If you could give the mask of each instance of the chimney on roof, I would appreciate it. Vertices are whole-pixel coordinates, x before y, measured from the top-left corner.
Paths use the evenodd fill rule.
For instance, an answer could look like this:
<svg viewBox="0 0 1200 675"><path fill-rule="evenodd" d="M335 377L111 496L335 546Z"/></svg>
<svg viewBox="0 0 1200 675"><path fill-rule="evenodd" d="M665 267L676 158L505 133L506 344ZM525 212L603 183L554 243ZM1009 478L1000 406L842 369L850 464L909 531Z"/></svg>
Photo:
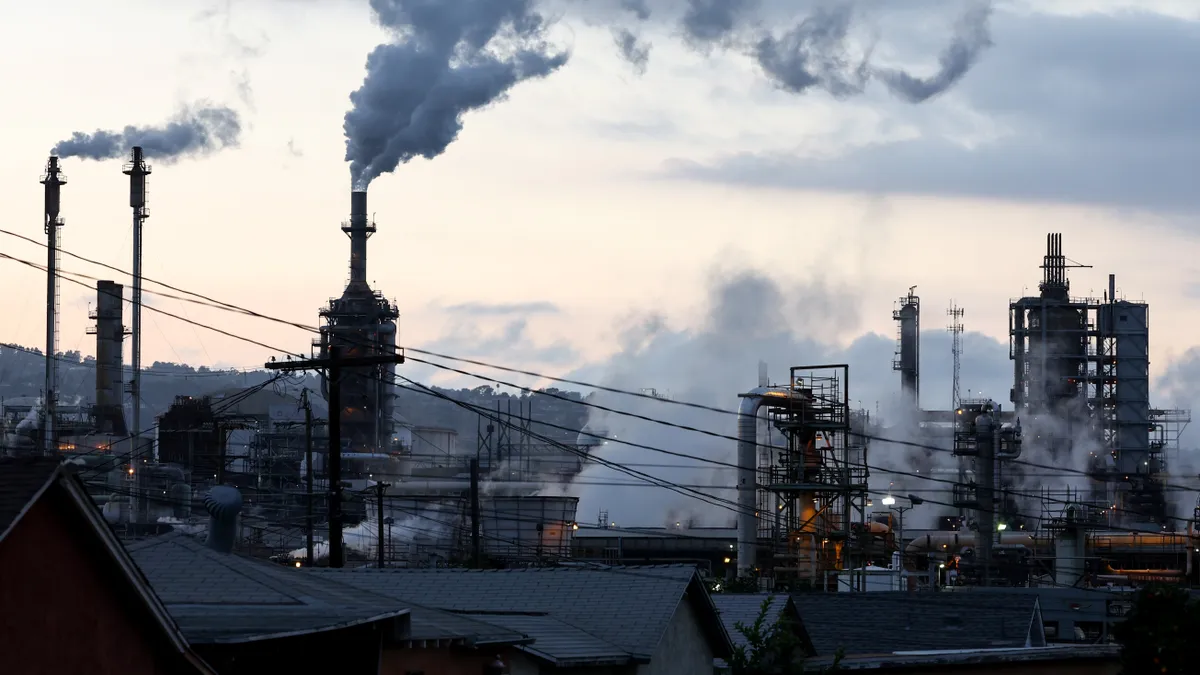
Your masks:
<svg viewBox="0 0 1200 675"><path fill-rule="evenodd" d="M243 501L240 491L235 488L227 486L216 486L211 489L204 499L204 507L210 515L209 531L206 546L220 553L231 553L236 534L237 517L241 510Z"/></svg>

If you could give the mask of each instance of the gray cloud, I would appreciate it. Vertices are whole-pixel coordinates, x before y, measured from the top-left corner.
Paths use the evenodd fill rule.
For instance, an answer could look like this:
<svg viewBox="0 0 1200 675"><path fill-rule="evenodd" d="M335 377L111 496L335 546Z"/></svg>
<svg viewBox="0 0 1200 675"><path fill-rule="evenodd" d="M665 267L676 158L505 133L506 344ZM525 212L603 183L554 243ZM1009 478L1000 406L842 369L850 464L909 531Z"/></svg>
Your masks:
<svg viewBox="0 0 1200 675"><path fill-rule="evenodd" d="M741 21L757 7L758 0L688 0L681 24L687 36L694 44L716 43L731 37Z"/></svg>
<svg viewBox="0 0 1200 675"><path fill-rule="evenodd" d="M54 146L51 153L63 158L74 157L97 160L112 159L122 156L131 146L142 146L147 157L168 162L184 157L210 154L221 149L238 145L242 129L239 113L227 107L208 104L199 104L184 109L162 126L148 127L127 126L121 131L98 130L92 133L74 132L69 139L60 142Z"/></svg>
<svg viewBox="0 0 1200 675"><path fill-rule="evenodd" d="M983 51L992 45L989 28L989 20L992 10L990 4L979 3L967 11L957 24L954 37L949 45L939 56L939 72L929 77L918 77L898 69L877 69L876 73L892 93L912 103L920 103L947 90L961 79L976 62Z"/></svg>
<svg viewBox="0 0 1200 675"><path fill-rule="evenodd" d="M528 334L528 322L524 317L505 322L498 332L484 332L474 321L462 320L452 322L443 335L433 342L428 348L464 357L481 357L510 362L517 358L521 361L555 365L565 365L578 360L578 352L568 342L561 340L548 344L537 344Z"/></svg>
<svg viewBox="0 0 1200 675"><path fill-rule="evenodd" d="M533 301L531 302L505 303L492 303L472 302L460 303L444 307L443 310L450 313L477 316L495 316L545 314L561 314L561 308L554 303L547 301Z"/></svg>
<svg viewBox="0 0 1200 675"><path fill-rule="evenodd" d="M632 13L639 21L647 21L651 16L651 10L646 0L620 0L620 7L627 12Z"/></svg>
<svg viewBox="0 0 1200 675"><path fill-rule="evenodd" d="M642 42L630 29L620 28L613 28L614 41L618 48L622 57L633 66L636 72L643 75L647 69L651 45L647 42Z"/></svg>
<svg viewBox="0 0 1200 675"><path fill-rule="evenodd" d="M866 58L857 64L850 64L846 42L852 16L852 5L840 5L832 10L819 9L780 37L769 34L759 37L752 50L755 58L763 70L780 88L793 93L801 93L812 87L820 86L838 98L862 93L870 73Z"/></svg>
<svg viewBox="0 0 1200 675"><path fill-rule="evenodd" d="M394 41L377 46L367 58L367 75L361 87L350 95L352 109L345 115L346 155L355 187L363 188L378 176L416 157L435 158L458 137L464 113L497 102L520 81L547 76L567 62L568 54L548 47L543 33L547 23L533 8L533 0L441 0L435 3L422 0L370 0L376 20L393 34Z"/></svg>
<svg viewBox="0 0 1200 675"><path fill-rule="evenodd" d="M925 128L920 138L852 147L831 158L744 154L726 157L713 162L673 161L665 168L670 175L696 179L779 187L988 197L1137 207L1165 211L1195 211L1200 205L1195 176L1196 158L1200 151L1200 87L1188 85L1195 78L1191 64L1200 62L1200 24L1149 14L1126 13L1117 15L1027 16L996 14L995 25L998 46L956 90L955 102L999 127L998 137L970 143L946 136L942 128Z"/></svg>

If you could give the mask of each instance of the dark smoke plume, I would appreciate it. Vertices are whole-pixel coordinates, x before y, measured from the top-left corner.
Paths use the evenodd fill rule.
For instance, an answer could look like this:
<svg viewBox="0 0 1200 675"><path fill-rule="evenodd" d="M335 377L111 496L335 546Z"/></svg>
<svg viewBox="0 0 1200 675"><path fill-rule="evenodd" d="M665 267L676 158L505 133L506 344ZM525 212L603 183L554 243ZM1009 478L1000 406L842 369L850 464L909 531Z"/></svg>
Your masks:
<svg viewBox="0 0 1200 675"><path fill-rule="evenodd" d="M649 19L651 15L651 11L646 0L621 0L620 6L624 10L633 14L641 21L645 21Z"/></svg>
<svg viewBox="0 0 1200 675"><path fill-rule="evenodd" d="M856 65L851 65L846 48L846 40L852 17L852 9L846 4L832 10L820 9L779 38L769 34L760 38L753 48L753 54L764 71L779 87L794 93L801 93L814 86L819 86L838 98L862 93L869 75L866 59Z"/></svg>
<svg viewBox="0 0 1200 675"><path fill-rule="evenodd" d="M74 157L96 160L121 158L131 146L142 146L146 157L163 161L170 161L188 156L206 155L226 147L237 147L242 129L239 114L228 107L201 104L183 110L161 127L145 127L127 126L121 131L98 130L93 133L74 132L69 139L60 142L50 151L61 158Z"/></svg>
<svg viewBox="0 0 1200 675"><path fill-rule="evenodd" d="M687 8L682 19L682 26L688 39L695 44L710 44L718 42L730 36L738 25L739 20L757 4L757 0L687 0Z"/></svg>
<svg viewBox="0 0 1200 675"><path fill-rule="evenodd" d="M644 74L647 69L651 45L647 42L642 42L632 31L622 28L613 28L613 34L614 40L623 58L630 63L639 74Z"/></svg>
<svg viewBox="0 0 1200 675"><path fill-rule="evenodd" d="M992 45L988 23L992 8L987 4L979 4L968 11L959 21L952 41L939 57L939 72L928 78L919 78L901 70L883 69L876 71L879 77L892 93L913 103L923 102L945 91L962 78L978 59L983 50Z"/></svg>
<svg viewBox="0 0 1200 675"><path fill-rule="evenodd" d="M430 159L442 154L462 130L462 114L501 100L516 83L550 74L567 62L569 54L552 50L543 36L548 23L533 8L533 0L370 0L378 22L394 34L394 41L377 46L367 58L367 74L361 87L350 95L353 108L345 115L344 125L353 186L363 190L374 178L418 156Z"/></svg>

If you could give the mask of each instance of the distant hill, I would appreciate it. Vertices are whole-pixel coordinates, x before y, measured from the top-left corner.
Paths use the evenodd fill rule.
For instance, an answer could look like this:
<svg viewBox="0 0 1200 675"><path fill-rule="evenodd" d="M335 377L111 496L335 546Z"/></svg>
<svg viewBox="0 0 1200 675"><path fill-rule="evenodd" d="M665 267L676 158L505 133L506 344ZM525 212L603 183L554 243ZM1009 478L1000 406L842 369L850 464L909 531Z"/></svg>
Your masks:
<svg viewBox="0 0 1200 675"><path fill-rule="evenodd" d="M561 442L574 442L587 419L588 410L580 393L551 389L545 391L572 400L566 401L536 391L523 396L497 392L488 385L472 389L430 388L444 395L470 404L506 414L511 407L514 418L520 415L519 406L526 405L526 414L534 420L533 431ZM273 375L266 371L225 371L168 362L155 362L142 372L143 416L149 421L165 412L177 396L201 396L219 391L261 384ZM453 429L459 433L459 448L475 447L479 415L435 396L408 389L397 389L397 411L413 425ZM39 349L0 343L0 399L41 395L44 379L44 355ZM76 351L59 353L59 400L69 404L74 402L87 403L95 398L95 360ZM300 380L298 375L287 384L288 390L299 390L303 385L319 392L320 381L314 374ZM570 429L565 431L535 423L548 423Z"/></svg>

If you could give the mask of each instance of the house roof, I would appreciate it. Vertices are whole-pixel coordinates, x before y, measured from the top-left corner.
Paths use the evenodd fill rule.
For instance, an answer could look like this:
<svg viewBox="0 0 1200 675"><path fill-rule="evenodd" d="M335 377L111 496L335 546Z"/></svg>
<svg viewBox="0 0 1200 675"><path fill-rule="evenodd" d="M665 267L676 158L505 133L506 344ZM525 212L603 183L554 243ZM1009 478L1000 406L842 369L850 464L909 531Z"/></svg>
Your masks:
<svg viewBox="0 0 1200 675"><path fill-rule="evenodd" d="M71 467L51 458L34 457L30 458L0 458L0 542L12 531L32 506L55 485L59 486L67 501L75 507L89 527L71 533L75 537L92 535L120 574L117 581L126 583L148 612L160 634L166 638L176 652L195 672L207 675L215 675L215 671L194 652L169 614L123 546L116 538Z"/></svg>
<svg viewBox="0 0 1200 675"><path fill-rule="evenodd" d="M803 593L792 595L818 656L832 656L841 646L847 655L884 654L905 651L951 649L979 649L1032 646L1039 647L1045 644L1037 596L1013 593L966 594L943 592L885 592Z"/></svg>
<svg viewBox="0 0 1200 675"><path fill-rule="evenodd" d="M745 636L735 626L739 623L749 628L758 619L763 601L769 598L773 601L766 621L773 622L785 615L793 620L806 649L811 653L813 649L795 603L787 594L758 594L718 593L711 596L719 614L720 618L735 647L746 644Z"/></svg>
<svg viewBox="0 0 1200 675"><path fill-rule="evenodd" d="M310 575L295 569L232 554L217 553L186 533L172 533L133 544L130 548L135 560L144 570L189 639L198 643L232 643L264 640L299 634L309 634L391 619L408 614L409 632L402 639L409 643L448 642L472 644L518 644L531 641L523 634L489 623L404 602L349 585L336 578Z"/></svg>
<svg viewBox="0 0 1200 675"><path fill-rule="evenodd" d="M37 499L53 482L57 478L60 466L57 461L38 458L0 458L0 540L1 542Z"/></svg>
<svg viewBox="0 0 1200 675"><path fill-rule="evenodd" d="M612 659L617 649L626 655L626 661L650 659L685 596L692 605L718 656L728 656L729 638L694 567L685 564L641 567L563 567L496 570L436 569L314 569L313 574L338 577L342 582L404 601L464 614L525 633L536 640L526 651L555 662L594 663ZM538 618L512 618L518 614L534 615Z"/></svg>
<svg viewBox="0 0 1200 675"><path fill-rule="evenodd" d="M332 630L390 619L406 614L409 610L388 599L330 579L319 579L279 565L214 551L190 536L176 532L132 544L129 551L190 641L198 643L237 643Z"/></svg>

